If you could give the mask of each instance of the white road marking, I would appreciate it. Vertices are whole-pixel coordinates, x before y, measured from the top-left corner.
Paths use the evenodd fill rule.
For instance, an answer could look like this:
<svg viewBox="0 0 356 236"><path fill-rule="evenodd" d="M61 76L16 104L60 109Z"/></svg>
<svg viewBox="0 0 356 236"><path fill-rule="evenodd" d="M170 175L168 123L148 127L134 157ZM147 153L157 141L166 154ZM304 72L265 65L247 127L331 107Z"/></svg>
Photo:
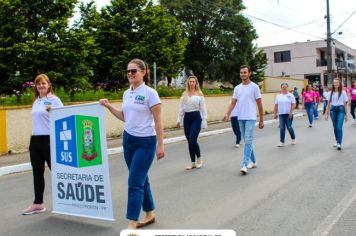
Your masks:
<svg viewBox="0 0 356 236"><path fill-rule="evenodd" d="M350 206L353 203L356 198L356 184L345 196L334 208L331 212L323 221L311 235L312 236L324 236L328 235L333 228L335 224L336 224L345 212Z"/></svg>

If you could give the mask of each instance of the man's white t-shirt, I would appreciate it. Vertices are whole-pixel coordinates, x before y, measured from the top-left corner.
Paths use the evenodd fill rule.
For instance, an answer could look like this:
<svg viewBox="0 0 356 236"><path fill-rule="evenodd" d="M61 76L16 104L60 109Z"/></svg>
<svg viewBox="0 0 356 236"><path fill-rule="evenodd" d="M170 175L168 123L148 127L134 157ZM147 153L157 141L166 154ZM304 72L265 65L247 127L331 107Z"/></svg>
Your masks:
<svg viewBox="0 0 356 236"><path fill-rule="evenodd" d="M258 85L251 81L249 84L245 85L241 83L235 87L233 95L233 98L237 100L237 115L239 120L256 120L257 118L256 105L256 100L261 98L261 93L259 88Z"/></svg>
<svg viewBox="0 0 356 236"><path fill-rule="evenodd" d="M290 113L292 104L296 104L296 101L294 95L290 93L286 93L288 94L281 94L277 95L276 99L275 100L275 104L277 104L278 110L278 114L280 115L284 114L288 114Z"/></svg>
<svg viewBox="0 0 356 236"><path fill-rule="evenodd" d="M133 90L130 88L124 92L123 99L122 109L124 116L125 123L124 126L124 130L131 135L141 137L156 136L155 125L151 108L156 105L161 103L158 95L157 91L147 86L143 82L140 86Z"/></svg>

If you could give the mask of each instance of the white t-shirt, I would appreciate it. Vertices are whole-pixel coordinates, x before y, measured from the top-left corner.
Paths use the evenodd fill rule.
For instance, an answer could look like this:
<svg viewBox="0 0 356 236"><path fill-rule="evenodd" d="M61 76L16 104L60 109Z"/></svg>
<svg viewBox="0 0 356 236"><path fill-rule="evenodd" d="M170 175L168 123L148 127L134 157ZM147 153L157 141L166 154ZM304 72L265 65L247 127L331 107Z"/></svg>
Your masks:
<svg viewBox="0 0 356 236"><path fill-rule="evenodd" d="M49 93L46 97L42 97L42 98L37 97L33 104L32 109L32 135L48 135L50 134L49 113L46 109L48 105L49 106L53 108L59 107L63 107L63 104L58 97Z"/></svg>
<svg viewBox="0 0 356 236"><path fill-rule="evenodd" d="M281 94L277 95L277 96L275 100L275 104L277 105L278 110L278 114L280 115L285 114L289 114L291 110L292 104L296 104L296 100L293 94L289 93L285 94Z"/></svg>
<svg viewBox="0 0 356 236"><path fill-rule="evenodd" d="M330 97L330 93L332 93L330 91L327 91L323 92L323 98L328 101Z"/></svg>
<svg viewBox="0 0 356 236"><path fill-rule="evenodd" d="M238 116L237 105L238 104L236 104L232 111L230 115L230 117L237 117Z"/></svg>
<svg viewBox="0 0 356 236"><path fill-rule="evenodd" d="M143 82L140 86L133 90L130 88L124 92L123 97L122 111L123 111L125 123L124 130L131 135L140 137L156 136L155 125L151 108L156 105L161 103L158 95L157 91L147 86Z"/></svg>
<svg viewBox="0 0 356 236"><path fill-rule="evenodd" d="M240 84L236 86L234 90L233 97L235 99L237 99L237 115L239 120L256 120L257 115L256 108L256 100L260 98L261 98L261 93L259 88L258 85L253 82L250 82L250 83L246 85Z"/></svg>
<svg viewBox="0 0 356 236"><path fill-rule="evenodd" d="M339 93L335 91L334 92L331 98L331 94L330 92L329 101L330 101L332 106L337 106L344 105L344 103L348 101L348 97L345 91L342 91L342 93L339 98L338 93L339 95Z"/></svg>

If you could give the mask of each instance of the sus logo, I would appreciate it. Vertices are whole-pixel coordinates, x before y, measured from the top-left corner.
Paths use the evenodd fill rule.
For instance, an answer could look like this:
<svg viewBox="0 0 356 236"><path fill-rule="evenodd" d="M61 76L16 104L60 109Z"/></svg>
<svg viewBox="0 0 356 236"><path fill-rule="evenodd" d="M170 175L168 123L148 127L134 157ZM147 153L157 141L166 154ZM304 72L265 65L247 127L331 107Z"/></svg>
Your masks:
<svg viewBox="0 0 356 236"><path fill-rule="evenodd" d="M102 165L101 145L100 134L99 119L96 117L75 115L64 118L55 121L56 153L56 162L60 164L66 165L78 168L98 165Z"/></svg>

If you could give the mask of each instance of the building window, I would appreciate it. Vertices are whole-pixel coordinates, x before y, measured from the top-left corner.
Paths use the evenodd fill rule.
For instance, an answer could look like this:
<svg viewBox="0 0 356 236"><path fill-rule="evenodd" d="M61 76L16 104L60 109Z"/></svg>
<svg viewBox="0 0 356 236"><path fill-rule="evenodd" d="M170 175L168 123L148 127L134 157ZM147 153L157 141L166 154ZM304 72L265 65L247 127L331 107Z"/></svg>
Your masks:
<svg viewBox="0 0 356 236"><path fill-rule="evenodd" d="M290 62L291 60L290 51L282 51L278 52L274 52L274 62L277 63L286 62Z"/></svg>

